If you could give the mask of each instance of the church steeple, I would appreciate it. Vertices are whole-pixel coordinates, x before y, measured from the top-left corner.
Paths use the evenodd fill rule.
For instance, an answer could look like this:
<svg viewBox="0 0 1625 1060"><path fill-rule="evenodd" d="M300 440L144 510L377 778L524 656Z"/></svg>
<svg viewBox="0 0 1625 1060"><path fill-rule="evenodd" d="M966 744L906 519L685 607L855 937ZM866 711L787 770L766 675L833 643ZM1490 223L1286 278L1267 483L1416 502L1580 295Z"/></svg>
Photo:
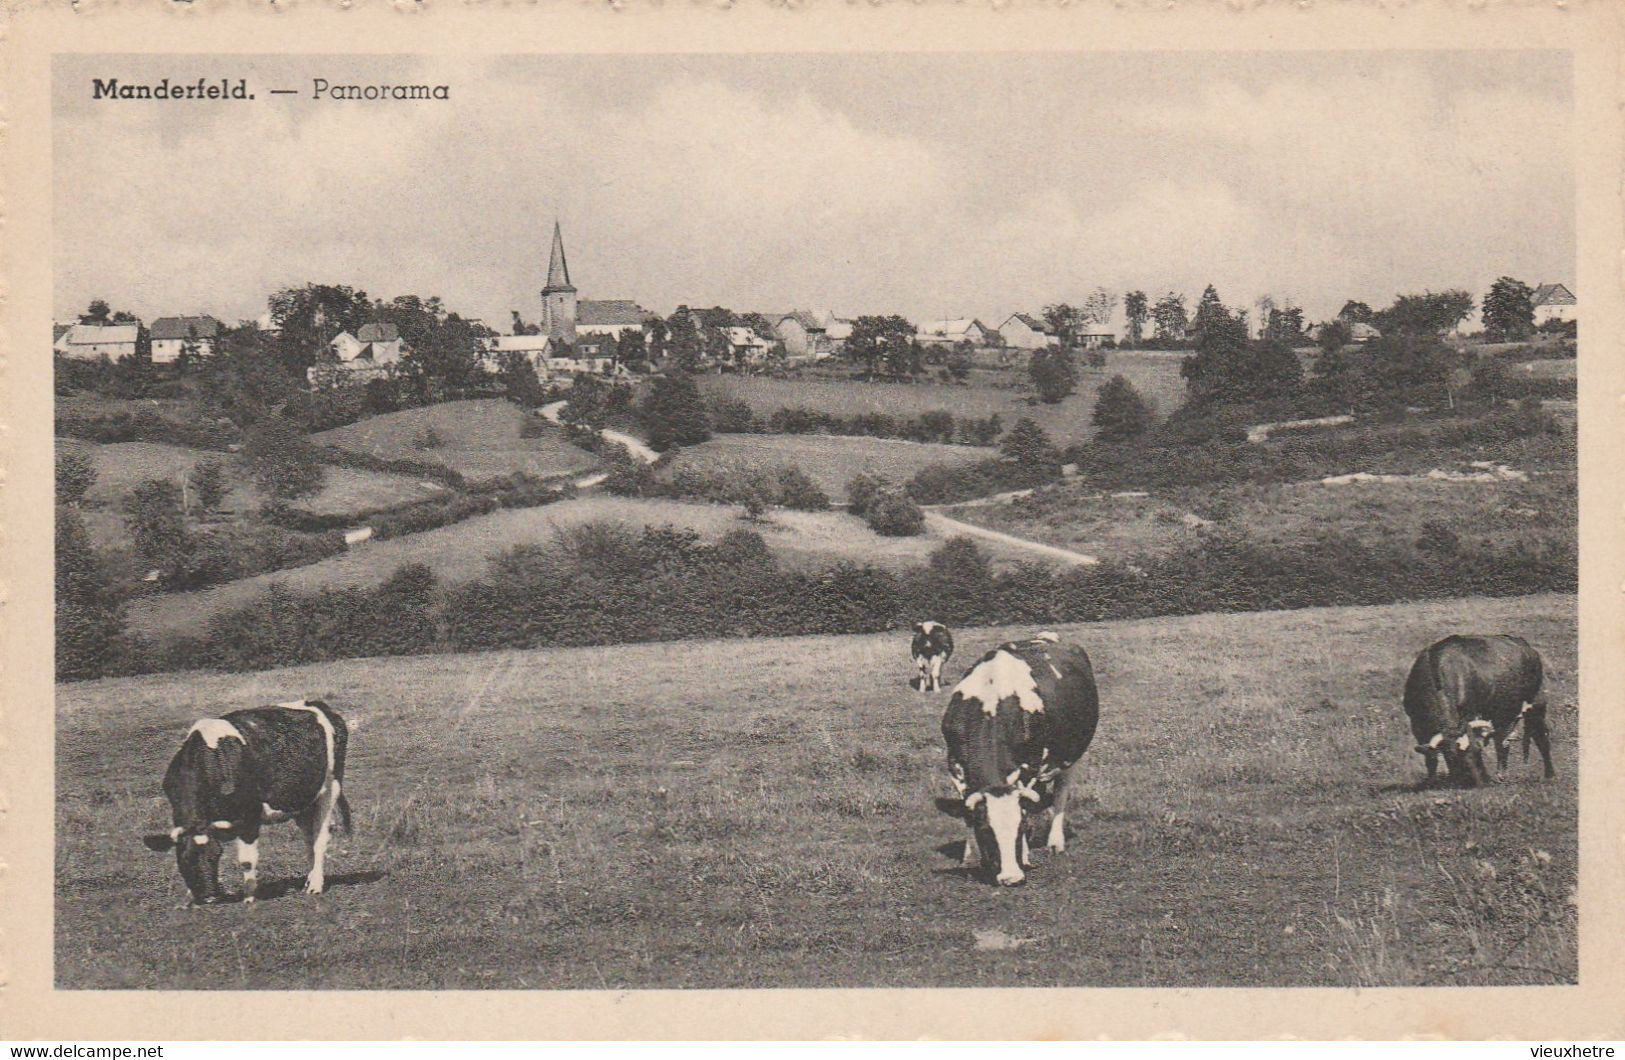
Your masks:
<svg viewBox="0 0 1625 1060"><path fill-rule="evenodd" d="M577 290L570 282L563 244L560 224L556 219L547 280L541 293L543 304L543 324L546 334L559 346L567 350L573 349L576 341L577 303Z"/></svg>
<svg viewBox="0 0 1625 1060"><path fill-rule="evenodd" d="M576 290L570 283L568 268L563 245L560 224L556 219L553 238L547 282L543 290L544 295L555 291L567 291L572 292Z"/></svg>

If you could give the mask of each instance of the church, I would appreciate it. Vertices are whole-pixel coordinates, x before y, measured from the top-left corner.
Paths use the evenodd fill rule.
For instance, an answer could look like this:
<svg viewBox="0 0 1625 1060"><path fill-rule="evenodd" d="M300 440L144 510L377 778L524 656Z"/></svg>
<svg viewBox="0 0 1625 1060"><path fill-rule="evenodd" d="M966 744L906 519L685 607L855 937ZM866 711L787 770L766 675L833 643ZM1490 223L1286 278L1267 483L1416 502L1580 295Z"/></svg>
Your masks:
<svg viewBox="0 0 1625 1060"><path fill-rule="evenodd" d="M578 300L578 290L571 282L560 223L556 220L546 281L541 291L542 311L539 335L498 335L487 341L487 355L498 368L504 354L521 353L544 380L577 373L612 374L621 370L613 358L619 337L628 330L641 336L648 313L630 300Z"/></svg>

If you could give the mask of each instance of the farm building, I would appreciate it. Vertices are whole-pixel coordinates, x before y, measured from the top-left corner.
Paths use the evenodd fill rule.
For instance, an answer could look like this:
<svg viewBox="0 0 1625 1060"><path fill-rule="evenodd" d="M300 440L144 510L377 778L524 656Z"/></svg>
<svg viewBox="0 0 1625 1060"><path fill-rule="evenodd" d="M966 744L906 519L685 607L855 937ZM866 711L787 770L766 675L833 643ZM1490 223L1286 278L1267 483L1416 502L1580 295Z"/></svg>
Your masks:
<svg viewBox="0 0 1625 1060"><path fill-rule="evenodd" d="M1059 338L1047 322L1027 314L1014 313L998 329L1005 345L1019 349L1030 350L1059 345Z"/></svg>
<svg viewBox="0 0 1625 1060"><path fill-rule="evenodd" d="M731 357L737 364L758 365L765 362L774 345L774 341L757 334L751 327L735 326L724 329L724 336L728 344Z"/></svg>
<svg viewBox="0 0 1625 1060"><path fill-rule="evenodd" d="M398 327L391 323L374 323L362 325L355 334L341 330L326 346L332 357L307 369L307 380L313 387L328 387L360 383L386 375L390 366L397 364L410 349L400 337Z"/></svg>
<svg viewBox="0 0 1625 1060"><path fill-rule="evenodd" d="M155 320L150 329L152 362L160 364L173 363L179 359L187 344L192 342L196 356L205 357L212 355L215 342L222 327L221 322L209 315L195 316L161 317Z"/></svg>
<svg viewBox="0 0 1625 1060"><path fill-rule="evenodd" d="M811 312L795 311L782 316L774 327L779 339L784 344L788 359L808 361L822 360L832 355L834 351L825 320Z"/></svg>
<svg viewBox="0 0 1625 1060"><path fill-rule="evenodd" d="M923 345L957 345L964 342L977 346L999 345L999 332L988 328L978 320L971 318L956 318L930 321L920 326L915 339Z"/></svg>
<svg viewBox="0 0 1625 1060"><path fill-rule="evenodd" d="M1531 301L1534 311L1534 322L1537 326L1553 321L1561 321L1565 322L1577 320L1577 298L1568 287L1560 283L1540 284L1534 292Z"/></svg>
<svg viewBox="0 0 1625 1060"><path fill-rule="evenodd" d="M629 300L580 300L577 305L576 328L578 335L593 335L619 339L623 332L630 331L642 334L647 313L636 302Z"/></svg>
<svg viewBox="0 0 1625 1060"><path fill-rule="evenodd" d="M78 323L70 326L57 340L54 346L56 352L71 358L93 360L105 356L113 360L136 354L141 329L139 323L117 324L94 324Z"/></svg>

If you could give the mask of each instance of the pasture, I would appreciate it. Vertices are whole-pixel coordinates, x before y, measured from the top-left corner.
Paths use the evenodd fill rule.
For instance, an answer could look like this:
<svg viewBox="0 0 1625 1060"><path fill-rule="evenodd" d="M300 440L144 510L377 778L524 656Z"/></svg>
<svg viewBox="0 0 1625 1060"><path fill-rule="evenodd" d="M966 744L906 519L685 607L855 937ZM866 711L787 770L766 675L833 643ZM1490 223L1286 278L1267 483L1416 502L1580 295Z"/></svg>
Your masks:
<svg viewBox="0 0 1625 1060"><path fill-rule="evenodd" d="M925 466L943 463L965 463L987 458L993 450L976 447L912 442L902 440L816 434L790 435L720 434L706 442L680 450L675 459L660 473L666 478L679 466L715 470L730 466L742 469L793 465L811 477L835 503L844 503L846 485L860 471L879 475L900 486Z"/></svg>
<svg viewBox="0 0 1625 1060"><path fill-rule="evenodd" d="M199 632L217 613L244 606L274 582L298 591L377 586L405 563L425 563L444 582L466 581L485 574L488 558L514 545L550 543L562 529L603 520L634 528L668 525L697 531L710 541L735 528L758 531L783 566L799 569L814 568L841 560L894 568L922 565L945 538L937 533L898 539L876 535L858 518L841 511L810 513L774 509L760 522L746 522L739 507L593 494L534 508L503 509L448 526L391 539L365 542L337 555L307 565L270 572L195 591L159 594L132 599L126 615L130 631L145 635L173 635ZM987 546L987 550L997 565L1036 558L1025 550Z"/></svg>
<svg viewBox="0 0 1625 1060"><path fill-rule="evenodd" d="M57 692L55 974L58 988L565 988L963 986L1367 986L1572 983L1576 968L1576 599L1570 594L1188 618L1061 628L1094 656L1103 714L1065 855L1037 854L1026 887L999 890L956 869L963 826L932 807L949 792L937 726L944 700L906 689L908 634L703 642L366 660L252 674L185 674L62 685ZM322 696L355 722L347 784L357 830L329 851L329 893L311 900L296 893L306 864L297 829L275 825L261 842L261 903L187 911L172 857L146 852L139 836L169 824L158 782L181 737L195 718L302 695ZM1399 700L1405 672L1419 648L1450 631L1520 632L1546 655L1558 778L1516 761L1502 783L1482 790L1426 789ZM956 674L988 645L1031 629L957 630Z"/></svg>
<svg viewBox="0 0 1625 1060"><path fill-rule="evenodd" d="M1056 405L1029 402L1033 392L1024 369L974 373L968 386L926 380L912 384L810 379L783 380L757 376L725 375L702 376L698 380L703 392L712 397L746 401L757 415L763 418L784 407L806 407L833 414L882 413L899 417L916 417L929 411L946 410L961 418L984 418L997 412L1007 429L1021 417L1032 418L1061 446L1088 440L1095 432L1090 417L1099 388L1114 375L1123 374L1143 396L1154 401L1160 418L1184 403L1184 383L1179 373L1182 356L1140 351L1109 351L1105 369L1079 368L1076 392Z"/></svg>
<svg viewBox="0 0 1625 1060"><path fill-rule="evenodd" d="M362 452L384 459L409 459L442 464L474 482L519 473L545 478L588 470L597 466L596 458L568 442L561 429L543 424L535 437L521 436L528 413L504 398L448 402L370 417L356 423L311 435L311 443Z"/></svg>
<svg viewBox="0 0 1625 1060"><path fill-rule="evenodd" d="M1431 523L1450 527L1462 540L1501 544L1523 538L1573 538L1578 523L1576 474L1572 470L1544 473L1524 481L1456 482L1424 479L1323 485L1318 481L1277 484L1245 484L1157 491L1146 497L1120 497L1091 490L1077 482L1063 482L1011 500L949 508L946 513L966 522L1106 558L1121 559L1174 552L1197 544L1202 532L1186 521L1187 514L1212 523L1213 529L1239 534L1258 542L1285 546L1305 544L1332 530L1372 547L1410 547Z"/></svg>

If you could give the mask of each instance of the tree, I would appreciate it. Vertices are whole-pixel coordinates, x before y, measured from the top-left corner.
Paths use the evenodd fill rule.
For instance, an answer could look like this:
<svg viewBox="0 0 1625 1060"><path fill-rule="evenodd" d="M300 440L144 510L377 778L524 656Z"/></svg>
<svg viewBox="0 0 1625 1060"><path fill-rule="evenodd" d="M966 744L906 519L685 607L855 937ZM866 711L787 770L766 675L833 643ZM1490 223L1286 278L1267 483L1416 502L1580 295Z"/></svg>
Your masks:
<svg viewBox="0 0 1625 1060"><path fill-rule="evenodd" d="M80 503L97 478L96 468L89 455L80 449L58 447L55 458L55 480L56 500L58 504L76 505Z"/></svg>
<svg viewBox="0 0 1625 1060"><path fill-rule="evenodd" d="M1097 430L1096 439L1106 442L1116 442L1139 436L1151 426L1153 409L1124 376L1116 375L1101 387L1091 419Z"/></svg>
<svg viewBox="0 0 1625 1060"><path fill-rule="evenodd" d="M616 340L615 352L614 356L617 363L628 366L645 363L649 357L642 332L628 328L620 333Z"/></svg>
<svg viewBox="0 0 1625 1060"><path fill-rule="evenodd" d="M122 605L105 575L79 513L71 508L58 508L55 520L55 649L57 676L63 679L98 677L115 653L123 628Z"/></svg>
<svg viewBox="0 0 1625 1060"><path fill-rule="evenodd" d="M1511 277L1504 275L1495 281L1483 300L1482 315L1486 336L1491 341L1523 340L1532 335L1534 328L1533 288Z"/></svg>
<svg viewBox="0 0 1625 1060"><path fill-rule="evenodd" d="M508 349L501 354L498 364L498 376L507 398L524 408L535 408L543 403L547 392L539 380L534 366L523 352Z"/></svg>
<svg viewBox="0 0 1625 1060"><path fill-rule="evenodd" d="M511 310L511 334L518 336L531 336L540 335L541 331L540 325L528 323L523 320L518 310Z"/></svg>
<svg viewBox="0 0 1625 1060"><path fill-rule="evenodd" d="M673 447L697 444L710 439L709 419L704 401L694 380L687 375L669 374L655 378L641 408L641 416L650 447L663 452Z"/></svg>
<svg viewBox="0 0 1625 1060"><path fill-rule="evenodd" d="M1405 400L1407 394L1415 394L1417 400L1447 399L1451 372L1462 365L1464 356L1443 343L1437 335L1402 330L1386 334L1368 344L1364 373L1372 389L1385 393L1398 400Z"/></svg>
<svg viewBox="0 0 1625 1060"><path fill-rule="evenodd" d="M1392 306L1374 315L1373 322L1383 333L1402 332L1420 335L1440 335L1454 328L1472 312L1474 305L1471 295L1463 290L1454 289L1445 291L1398 296Z"/></svg>
<svg viewBox="0 0 1625 1060"><path fill-rule="evenodd" d="M1048 436L1036 422L1024 416L1011 429L1000 442L1001 454L1003 458L1029 466L1053 465L1059 461L1059 453Z"/></svg>
<svg viewBox="0 0 1625 1060"><path fill-rule="evenodd" d="M870 508L880 496L892 490L891 484L881 477L865 472L861 472L849 481L846 488L848 512L859 517L865 517Z"/></svg>
<svg viewBox="0 0 1625 1060"><path fill-rule="evenodd" d="M1060 347L1041 347L1033 351L1029 360L1029 374L1040 399L1046 404L1057 404L1075 391L1076 371L1071 349Z"/></svg>
<svg viewBox="0 0 1625 1060"><path fill-rule="evenodd" d="M227 494L229 487L222 464L216 460L204 460L194 465L189 474L188 481L191 491L195 494L202 509L209 511L217 509Z"/></svg>
<svg viewBox="0 0 1625 1060"><path fill-rule="evenodd" d="M1100 285L1085 300L1081 313L1085 322L1103 326L1109 324L1118 300L1116 293Z"/></svg>
<svg viewBox="0 0 1625 1060"><path fill-rule="evenodd" d="M968 352L961 350L956 350L947 357L945 364L950 376L956 381L963 382L969 377L973 364L973 359Z"/></svg>
<svg viewBox="0 0 1625 1060"><path fill-rule="evenodd" d="M242 450L243 458L256 485L276 500L287 501L314 494L321 489L325 478L325 467L317 459L314 450L292 423L278 416L268 416L246 432Z"/></svg>
<svg viewBox="0 0 1625 1060"><path fill-rule="evenodd" d="M869 374L876 375L884 368L891 371L900 366L904 369L896 374L907 374L913 368L915 326L899 315L882 316L868 315L858 317L853 321L852 332L846 343L846 353L849 358L862 365Z"/></svg>
<svg viewBox="0 0 1625 1060"><path fill-rule="evenodd" d="M1069 349L1076 343L1078 334L1087 321L1084 311L1068 303L1061 302L1045 306L1042 311L1043 318L1050 329L1058 338L1062 347Z"/></svg>
<svg viewBox="0 0 1625 1060"><path fill-rule="evenodd" d="M287 373L302 379L306 369L316 363L317 354L340 331L355 332L364 324L374 320L374 308L366 293L343 285L309 284L302 287L282 289L269 297L270 316L278 331L273 343L277 355Z"/></svg>
<svg viewBox="0 0 1625 1060"><path fill-rule="evenodd" d="M1188 336L1189 325L1186 314L1184 296L1175 292L1169 292L1158 301L1152 311L1152 316L1155 323L1155 335L1158 340L1165 342L1177 342L1185 340Z"/></svg>
<svg viewBox="0 0 1625 1060"><path fill-rule="evenodd" d="M1144 339L1144 329L1150 315L1149 305L1146 294L1139 289L1128 293L1123 300L1127 325L1127 340L1130 347L1138 347Z"/></svg>
<svg viewBox="0 0 1625 1060"><path fill-rule="evenodd" d="M1321 360L1317 362L1317 374L1324 375L1329 373L1321 367L1327 363L1326 359L1339 357L1341 349L1351 341L1352 333L1349 324L1340 318L1321 325L1316 341L1321 351Z"/></svg>
<svg viewBox="0 0 1625 1060"><path fill-rule="evenodd" d="M866 521L871 530L880 535L897 537L916 536L924 532L925 526L924 512L915 501L902 492L888 491L878 495L866 509Z"/></svg>
<svg viewBox="0 0 1625 1060"><path fill-rule="evenodd" d="M611 386L595 376L584 374L576 378L571 387L568 401L560 412L560 422L574 433L595 433L607 425L610 410Z"/></svg>
<svg viewBox="0 0 1625 1060"><path fill-rule="evenodd" d="M686 306L680 306L666 321L666 331L665 346L667 354L675 361L678 368L686 372L700 371L704 351L703 340Z"/></svg>
<svg viewBox="0 0 1625 1060"><path fill-rule="evenodd" d="M181 489L176 483L162 479L150 479L139 484L126 495L123 505L125 523L132 536L137 556L146 567L159 570L166 577L181 568L190 552L192 543L184 520Z"/></svg>
<svg viewBox="0 0 1625 1060"><path fill-rule="evenodd" d="M1244 317L1229 311L1220 300L1211 284L1204 292L1193 322L1192 337L1195 352L1182 361L1181 374L1187 381L1194 399L1203 400L1244 396L1249 346Z"/></svg>
<svg viewBox="0 0 1625 1060"><path fill-rule="evenodd" d="M109 305L105 300L95 299L90 302L87 313L81 316L81 322L95 324L105 324L109 321L110 311Z"/></svg>
<svg viewBox="0 0 1625 1060"><path fill-rule="evenodd" d="M1371 324L1375 315L1371 307L1365 303L1360 301L1348 300L1337 315L1338 319L1350 324L1357 323Z"/></svg>

